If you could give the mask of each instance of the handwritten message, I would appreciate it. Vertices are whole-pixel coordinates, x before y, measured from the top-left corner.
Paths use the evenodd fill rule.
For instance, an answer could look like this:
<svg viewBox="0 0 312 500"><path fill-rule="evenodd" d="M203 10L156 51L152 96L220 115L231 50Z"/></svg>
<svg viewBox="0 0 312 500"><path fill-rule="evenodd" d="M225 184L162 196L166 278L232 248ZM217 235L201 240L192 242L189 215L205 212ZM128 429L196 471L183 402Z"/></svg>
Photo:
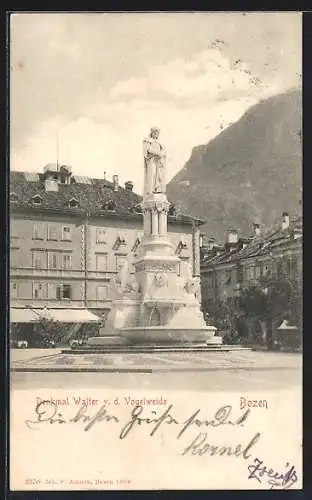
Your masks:
<svg viewBox="0 0 312 500"><path fill-rule="evenodd" d="M252 410L249 409L242 413L234 415L232 405L225 405L217 409L212 417L204 417L199 407L184 419L178 418L172 404L167 406L163 411L152 410L147 415L142 404L136 405L131 411L129 418L125 423L120 417L108 411L108 400L104 401L100 408L93 413L88 407L96 405L99 400L86 399L81 401L75 400L76 404L82 403L77 412L69 418L65 418L54 400L39 400L34 409L34 418L24 421L28 428L35 430L44 425L81 424L83 431L88 432L96 425L114 425L120 440L126 439L135 428L145 429L151 437L155 436L163 426L170 426L175 428L175 436L178 440L191 428L214 428L222 426L244 426ZM182 457L188 454L195 455L224 456L236 458L240 457L246 460L252 459L252 453L261 436L260 432L257 432L247 439L245 443L214 443L209 440L209 433L200 431L181 451ZM266 478L271 488L279 486L284 489L291 487L297 480L297 475L294 465L284 473L276 472L272 469L267 468L259 458L255 457L252 464L248 466L249 479L255 479L260 483ZM136 400L126 399L128 405ZM66 398L61 404L66 404L69 402Z"/></svg>
<svg viewBox="0 0 312 500"><path fill-rule="evenodd" d="M21 470L22 476L17 484L25 489L64 490L111 489L189 488L272 489L297 489L301 483L300 441L300 428L298 428L297 451L289 438L295 417L280 411L282 398L276 399L269 394L251 393L246 396L246 406L242 409L241 394L230 395L196 394L174 393L169 391L165 394L136 392L130 393L105 389L101 391L53 392L46 394L32 392L31 398L23 391L13 395L12 425L15 433L13 452L13 473L16 478ZM255 405L254 401L267 401L267 405Z"/></svg>

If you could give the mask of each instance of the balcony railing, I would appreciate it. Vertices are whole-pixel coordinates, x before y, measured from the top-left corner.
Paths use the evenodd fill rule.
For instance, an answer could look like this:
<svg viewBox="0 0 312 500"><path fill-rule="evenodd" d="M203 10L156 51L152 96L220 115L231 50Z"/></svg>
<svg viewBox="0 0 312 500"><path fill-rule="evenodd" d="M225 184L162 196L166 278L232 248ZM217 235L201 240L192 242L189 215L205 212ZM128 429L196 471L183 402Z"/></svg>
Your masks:
<svg viewBox="0 0 312 500"><path fill-rule="evenodd" d="M89 298L86 301L82 299L63 299L63 300L47 298L38 299L30 298L11 298L10 303L10 307L24 308L37 308L41 309L45 307L50 308L74 309L79 308L109 308L111 301L109 298L100 300Z"/></svg>
<svg viewBox="0 0 312 500"><path fill-rule="evenodd" d="M54 278L58 279L67 278L85 279L86 276L88 280L89 279L96 278L111 279L117 272L116 268L103 271L95 270L91 270L63 269L50 269L46 268L24 267L11 267L10 273L11 277L17 278L18 277L29 277L33 278L40 277Z"/></svg>

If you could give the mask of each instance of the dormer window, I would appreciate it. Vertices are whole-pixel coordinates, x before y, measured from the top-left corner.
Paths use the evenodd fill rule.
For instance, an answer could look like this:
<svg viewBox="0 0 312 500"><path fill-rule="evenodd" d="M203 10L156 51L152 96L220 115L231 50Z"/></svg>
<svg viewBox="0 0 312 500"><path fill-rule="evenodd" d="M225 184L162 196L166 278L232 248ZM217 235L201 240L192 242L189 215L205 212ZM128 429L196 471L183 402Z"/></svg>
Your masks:
<svg viewBox="0 0 312 500"><path fill-rule="evenodd" d="M117 240L115 240L119 242L119 245L126 245L126 241L124 236L119 234L117 237Z"/></svg>
<svg viewBox="0 0 312 500"><path fill-rule="evenodd" d="M176 209L174 204L171 204L170 209L169 207L168 215L171 216L175 216L176 214Z"/></svg>
<svg viewBox="0 0 312 500"><path fill-rule="evenodd" d="M68 203L68 205L70 208L74 208L78 207L79 203L77 199L75 198L71 198Z"/></svg>
<svg viewBox="0 0 312 500"><path fill-rule="evenodd" d="M11 192L13 193L10 193L10 202L14 203L18 202L18 197L16 193L15 192Z"/></svg>
<svg viewBox="0 0 312 500"><path fill-rule="evenodd" d="M102 205L102 209L112 212L114 212L116 209L116 205L114 201L110 200L109 200Z"/></svg>
<svg viewBox="0 0 312 500"><path fill-rule="evenodd" d="M119 249L120 246L123 246L127 244L127 243L124 236L120 234L118 234L115 242L113 246L114 251L115 250Z"/></svg>
<svg viewBox="0 0 312 500"><path fill-rule="evenodd" d="M40 195L36 195L32 197L32 200L33 204L38 206L41 205L42 201L42 197Z"/></svg>
<svg viewBox="0 0 312 500"><path fill-rule="evenodd" d="M131 251L134 253L136 252L141 242L141 238L139 237L137 237L135 241Z"/></svg>
<svg viewBox="0 0 312 500"><path fill-rule="evenodd" d="M184 240L180 240L180 241L177 247L176 252L177 255L180 255L183 250L187 250L188 249L188 245L187 244Z"/></svg>

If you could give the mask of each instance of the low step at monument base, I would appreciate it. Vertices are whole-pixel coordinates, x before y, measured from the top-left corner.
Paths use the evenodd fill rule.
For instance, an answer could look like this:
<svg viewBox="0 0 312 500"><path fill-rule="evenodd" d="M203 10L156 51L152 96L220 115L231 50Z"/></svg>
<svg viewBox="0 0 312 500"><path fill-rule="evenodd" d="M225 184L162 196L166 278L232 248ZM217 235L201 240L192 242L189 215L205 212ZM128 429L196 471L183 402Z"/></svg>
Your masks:
<svg viewBox="0 0 312 500"><path fill-rule="evenodd" d="M214 344L222 344L222 338L214 335L216 330L214 327L200 328L177 328L158 326L154 327L134 327L122 328L120 331L120 336L127 339L128 343L134 345L140 345L144 344L149 345L192 345L205 346L208 342Z"/></svg>
<svg viewBox="0 0 312 500"><path fill-rule="evenodd" d="M104 336L103 334L103 336L93 337L88 338L87 346L97 347L108 346L121 346L128 345L128 344L127 340L119 335Z"/></svg>
<svg viewBox="0 0 312 500"><path fill-rule="evenodd" d="M201 346L197 345L183 345L179 344L165 345L159 345L144 344L140 345L130 345L126 346L122 345L96 345L98 346L90 345L77 346L73 348L63 349L61 353L72 354L111 354L115 353L126 354L133 354L140 353L144 354L153 353L160 353L162 352L167 353L178 352L182 353L197 352L222 352L250 350L250 348L236 345L206 344Z"/></svg>

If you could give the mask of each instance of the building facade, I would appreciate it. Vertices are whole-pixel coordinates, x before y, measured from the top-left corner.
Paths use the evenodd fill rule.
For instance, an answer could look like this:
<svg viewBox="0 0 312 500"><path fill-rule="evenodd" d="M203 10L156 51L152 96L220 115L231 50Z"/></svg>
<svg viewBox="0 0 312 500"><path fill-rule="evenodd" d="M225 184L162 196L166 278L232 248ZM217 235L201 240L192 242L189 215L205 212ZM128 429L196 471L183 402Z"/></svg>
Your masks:
<svg viewBox="0 0 312 500"><path fill-rule="evenodd" d="M110 308L111 294L110 282L116 275L130 252L135 253L141 239L143 219L140 196L133 192L133 184L129 180L124 187L119 186L118 177L114 175L112 183L105 179L94 179L73 175L70 167L48 164L42 173L11 172L10 195L10 321L18 323L26 320L35 321L36 313L48 309L54 318L60 321L66 317L82 323L105 317ZM168 230L170 239L181 259L188 261L192 267L194 276L199 274L199 225L204 222L176 212L172 205L168 219Z"/></svg>
<svg viewBox="0 0 312 500"><path fill-rule="evenodd" d="M238 306L242 291L258 284L261 280L264 282L271 279L276 280L284 278L298 285L298 289L302 289L302 216L290 218L288 213L283 213L280 221L269 228L261 229L259 224L254 224L254 233L247 238L239 238L236 230L229 231L226 243L222 246L210 241L210 244L203 245L201 249L201 284L203 309L211 312L218 303L226 302L234 308Z"/></svg>

